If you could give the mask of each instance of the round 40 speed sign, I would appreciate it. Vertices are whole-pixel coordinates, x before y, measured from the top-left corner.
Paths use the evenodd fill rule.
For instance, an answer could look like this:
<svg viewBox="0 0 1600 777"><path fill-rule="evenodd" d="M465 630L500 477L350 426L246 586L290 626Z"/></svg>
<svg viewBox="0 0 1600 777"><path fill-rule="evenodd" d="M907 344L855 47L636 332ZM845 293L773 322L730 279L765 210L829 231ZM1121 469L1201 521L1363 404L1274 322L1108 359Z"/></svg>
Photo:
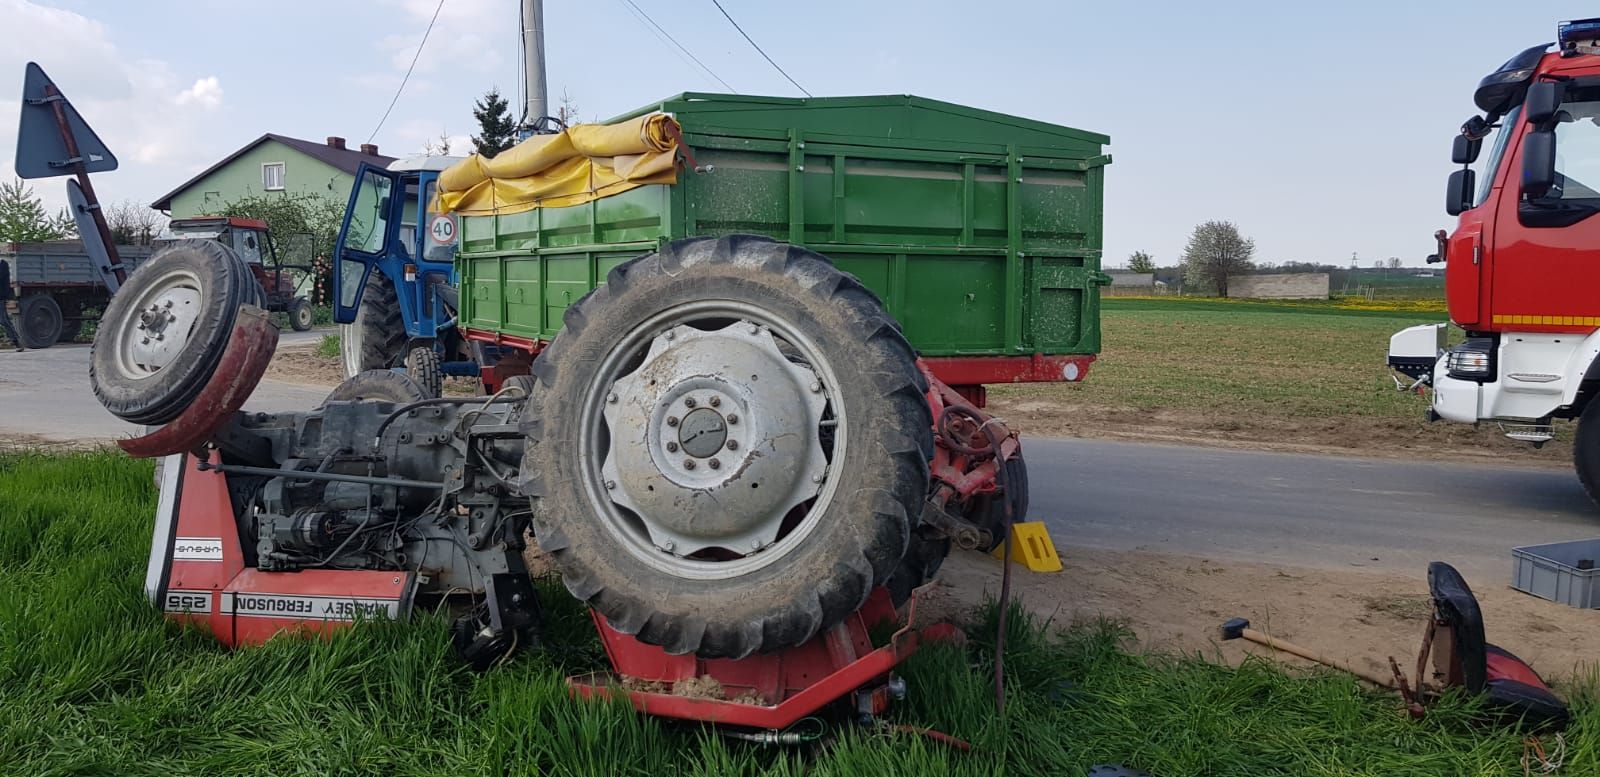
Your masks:
<svg viewBox="0 0 1600 777"><path fill-rule="evenodd" d="M448 245L454 243L456 239L456 223L454 217L448 214L440 214L432 217L429 226L430 239L435 243L441 245Z"/></svg>

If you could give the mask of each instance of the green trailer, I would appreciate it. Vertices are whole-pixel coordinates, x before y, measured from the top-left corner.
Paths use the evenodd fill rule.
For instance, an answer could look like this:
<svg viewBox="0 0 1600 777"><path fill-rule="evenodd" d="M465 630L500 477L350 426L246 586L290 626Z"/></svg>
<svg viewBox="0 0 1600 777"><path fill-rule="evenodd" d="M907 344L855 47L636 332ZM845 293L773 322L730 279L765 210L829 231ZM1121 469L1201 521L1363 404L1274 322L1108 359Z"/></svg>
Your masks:
<svg viewBox="0 0 1600 777"><path fill-rule="evenodd" d="M1100 345L1097 288L1109 280L1100 270L1106 135L913 96L800 99L685 93L617 118L612 123L659 111L677 118L689 160L675 185L649 185L579 205L461 218L457 260L461 294L460 322L474 337L512 343L548 341L561 329L564 310L604 280L611 269L672 240L696 236L758 235L813 249L875 291L918 352L950 383L964 385L1012 381L1080 379Z"/></svg>

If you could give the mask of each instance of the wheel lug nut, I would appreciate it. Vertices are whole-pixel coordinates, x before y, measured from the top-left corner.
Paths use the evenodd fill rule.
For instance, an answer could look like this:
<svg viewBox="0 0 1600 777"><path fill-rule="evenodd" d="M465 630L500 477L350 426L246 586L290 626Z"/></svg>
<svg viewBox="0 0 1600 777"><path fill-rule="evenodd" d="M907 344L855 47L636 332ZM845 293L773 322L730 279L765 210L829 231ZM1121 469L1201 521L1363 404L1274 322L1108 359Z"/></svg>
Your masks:
<svg viewBox="0 0 1600 777"><path fill-rule="evenodd" d="M694 470L696 467L696 462L691 459L685 460L683 465L686 470Z"/></svg>
<svg viewBox="0 0 1600 777"><path fill-rule="evenodd" d="M819 475L813 475L811 478L811 482L819 484L823 482L823 476Z"/></svg>
<svg viewBox="0 0 1600 777"><path fill-rule="evenodd" d="M731 413L726 416L726 421L729 425L733 425L738 423L738 414Z"/></svg>
<svg viewBox="0 0 1600 777"><path fill-rule="evenodd" d="M809 387L810 391L814 393L820 392L822 389L822 385L818 382L812 382Z"/></svg>
<svg viewBox="0 0 1600 777"><path fill-rule="evenodd" d="M720 468L720 461L714 458L709 460L708 465L711 469L716 470Z"/></svg>
<svg viewBox="0 0 1600 777"><path fill-rule="evenodd" d="M709 405L712 407L719 407L721 403L720 398L716 396L712 396L709 400Z"/></svg>
<svg viewBox="0 0 1600 777"><path fill-rule="evenodd" d="M673 441L668 441L665 447L668 452L676 452L679 447L678 443Z"/></svg>
<svg viewBox="0 0 1600 777"><path fill-rule="evenodd" d="M737 450L739 446L738 441L733 439L729 439L726 444L727 449L731 451L733 450Z"/></svg>
<svg viewBox="0 0 1600 777"><path fill-rule="evenodd" d="M669 416L666 420L667 425L670 427L674 427L678 426L679 421L677 417L673 416Z"/></svg>
<svg viewBox="0 0 1600 777"><path fill-rule="evenodd" d="M604 485L605 489L609 490L613 490L616 485L615 481L611 480L605 480Z"/></svg>
<svg viewBox="0 0 1600 777"><path fill-rule="evenodd" d="M669 552L673 552L675 548L675 542L671 540L666 540L661 547L664 551Z"/></svg>
<svg viewBox="0 0 1600 777"><path fill-rule="evenodd" d="M684 402L685 406L689 408L694 408L697 404L696 400L692 397L685 397Z"/></svg>
<svg viewBox="0 0 1600 777"><path fill-rule="evenodd" d="M607 403L618 403L619 399L618 395L614 393L610 393L607 397Z"/></svg>

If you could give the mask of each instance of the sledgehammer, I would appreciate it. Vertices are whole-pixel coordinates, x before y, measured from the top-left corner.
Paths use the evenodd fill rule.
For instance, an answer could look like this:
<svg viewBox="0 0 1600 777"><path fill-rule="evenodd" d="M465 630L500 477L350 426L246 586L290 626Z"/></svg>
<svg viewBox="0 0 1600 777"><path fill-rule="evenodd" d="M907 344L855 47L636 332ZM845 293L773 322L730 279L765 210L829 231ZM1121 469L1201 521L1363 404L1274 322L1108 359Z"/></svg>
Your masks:
<svg viewBox="0 0 1600 777"><path fill-rule="evenodd" d="M1344 662L1324 656L1312 650L1273 637L1260 631L1251 628L1248 619L1234 618L1225 622L1220 629L1220 636L1223 641L1241 638L1274 650L1285 652L1353 675L1358 678L1382 687L1393 689L1396 688L1394 678L1385 678L1354 667Z"/></svg>

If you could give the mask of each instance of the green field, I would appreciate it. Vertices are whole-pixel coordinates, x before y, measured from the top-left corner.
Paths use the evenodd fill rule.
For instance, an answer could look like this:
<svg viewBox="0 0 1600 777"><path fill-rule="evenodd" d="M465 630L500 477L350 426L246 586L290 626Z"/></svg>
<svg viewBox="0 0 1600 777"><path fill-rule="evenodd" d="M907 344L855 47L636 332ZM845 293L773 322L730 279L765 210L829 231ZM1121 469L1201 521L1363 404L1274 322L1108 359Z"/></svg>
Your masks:
<svg viewBox="0 0 1600 777"><path fill-rule="evenodd" d="M602 656L582 612L555 582L544 584L548 646L481 675L453 665L442 618L364 625L323 642L288 638L230 653L200 634L167 624L140 591L154 504L150 465L104 451L53 456L0 452L0 715L0 773L22 775L502 775L971 774L1080 775L1094 762L1129 761L1160 775L1498 775L1518 773L1523 734L1512 727L1469 723L1471 705L1450 698L1420 723L1404 718L1394 697L1365 691L1347 677L1330 674L1294 678L1259 660L1231 669L1190 657L1132 654L1115 624L1082 624L1064 632L1014 611L1006 662L1009 700L1006 717L994 715L990 688L992 624L972 624L967 648L927 648L904 666L911 696L894 711L894 722L941 730L974 742L975 751L962 754L914 735L883 735L843 726L834 740L788 750L726 741L707 728L661 723L621 707L569 700L562 677L600 667ZM1577 690L1579 722L1567 735L1565 775L1600 771L1600 713L1588 688Z"/></svg>
<svg viewBox="0 0 1600 777"><path fill-rule="evenodd" d="M1102 301L1103 351L1084 382L1077 384L1039 384L993 387L990 393L1001 413L1015 426L1034 433L1171 438L1311 446L1360 452L1508 456L1553 462L1567 458L1568 424L1558 423L1560 439L1540 450L1504 439L1492 423L1480 427L1423 420L1428 398L1396 391L1385 362L1389 336L1405 326L1447 320L1437 300L1266 302L1191 298L1109 299Z"/></svg>

